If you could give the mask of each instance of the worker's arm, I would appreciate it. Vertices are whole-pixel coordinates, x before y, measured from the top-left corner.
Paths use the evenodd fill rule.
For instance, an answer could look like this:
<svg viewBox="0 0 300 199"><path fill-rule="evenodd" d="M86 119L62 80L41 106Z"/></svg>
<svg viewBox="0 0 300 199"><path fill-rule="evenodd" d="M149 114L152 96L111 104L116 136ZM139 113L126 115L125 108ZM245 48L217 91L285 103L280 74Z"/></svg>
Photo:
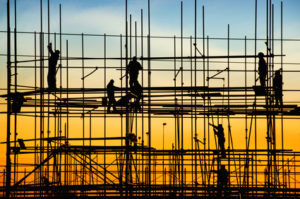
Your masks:
<svg viewBox="0 0 300 199"><path fill-rule="evenodd" d="M130 66L131 63L129 63L126 67L126 76L129 72Z"/></svg>
<svg viewBox="0 0 300 199"><path fill-rule="evenodd" d="M52 55L54 53L52 47L52 43L49 43L48 48L49 53Z"/></svg>
<svg viewBox="0 0 300 199"><path fill-rule="evenodd" d="M56 75L60 67L62 67L62 65L60 63L56 69Z"/></svg>
<svg viewBox="0 0 300 199"><path fill-rule="evenodd" d="M218 127L210 123L208 124L211 125L214 129Z"/></svg>
<svg viewBox="0 0 300 199"><path fill-rule="evenodd" d="M214 132L217 136L218 135L218 131L214 128Z"/></svg>
<svg viewBox="0 0 300 199"><path fill-rule="evenodd" d="M143 68L139 62L139 70L142 70Z"/></svg>

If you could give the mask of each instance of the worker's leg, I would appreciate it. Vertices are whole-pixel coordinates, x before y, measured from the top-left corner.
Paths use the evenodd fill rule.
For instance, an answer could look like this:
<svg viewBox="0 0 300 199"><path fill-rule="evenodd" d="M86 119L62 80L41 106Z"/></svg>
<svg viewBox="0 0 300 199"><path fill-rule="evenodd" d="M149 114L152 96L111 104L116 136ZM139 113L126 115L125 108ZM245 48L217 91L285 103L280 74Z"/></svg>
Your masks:
<svg viewBox="0 0 300 199"><path fill-rule="evenodd" d="M112 104L114 113L116 110L117 112L116 105L116 100L114 99L112 99ZM111 100L110 99L110 101L111 101Z"/></svg>
<svg viewBox="0 0 300 199"><path fill-rule="evenodd" d="M223 188L220 182L219 181L217 186L218 188L218 197L221 197L222 193L222 190Z"/></svg>
<svg viewBox="0 0 300 199"><path fill-rule="evenodd" d="M280 91L276 90L275 93L275 101L276 101L275 105L278 106L280 106L278 105L282 106L282 95Z"/></svg>
<svg viewBox="0 0 300 199"><path fill-rule="evenodd" d="M17 113L18 111L18 109L16 99L13 99L13 101L11 109L13 113Z"/></svg>
<svg viewBox="0 0 300 199"><path fill-rule="evenodd" d="M130 77L129 84L130 88L134 88L134 78L131 74Z"/></svg>
<svg viewBox="0 0 300 199"><path fill-rule="evenodd" d="M277 94L275 92L275 106L278 106L278 102L279 100Z"/></svg>
<svg viewBox="0 0 300 199"><path fill-rule="evenodd" d="M260 85L263 86L263 84L262 81L263 83L262 77L263 76L259 75Z"/></svg>
<svg viewBox="0 0 300 199"><path fill-rule="evenodd" d="M52 91L55 90L56 90L56 79L54 74L49 73L47 78L48 82L48 89Z"/></svg>
<svg viewBox="0 0 300 199"><path fill-rule="evenodd" d="M279 90L279 103L282 108L283 105L283 97L282 90Z"/></svg>
<svg viewBox="0 0 300 199"><path fill-rule="evenodd" d="M109 100L107 108L107 113L110 113L110 110L112 103L110 99Z"/></svg>
<svg viewBox="0 0 300 199"><path fill-rule="evenodd" d="M262 87L265 87L265 76L264 75L260 75L259 77L260 79L260 83Z"/></svg>
<svg viewBox="0 0 300 199"><path fill-rule="evenodd" d="M54 74L53 81L53 85L55 91L57 89L56 82L56 76Z"/></svg>
<svg viewBox="0 0 300 199"><path fill-rule="evenodd" d="M141 111L140 101L140 97L139 96L136 100L136 109L139 111Z"/></svg>
<svg viewBox="0 0 300 199"><path fill-rule="evenodd" d="M222 157L225 158L226 156L224 144L224 142L220 142L220 146Z"/></svg>
<svg viewBox="0 0 300 199"><path fill-rule="evenodd" d="M131 74L130 77L131 84L130 85L131 89L132 87L133 89L138 82L137 81L138 75L136 74Z"/></svg>
<svg viewBox="0 0 300 199"><path fill-rule="evenodd" d="M23 104L23 102L19 100L18 99L16 106L16 112L19 113L21 112L21 108Z"/></svg>
<svg viewBox="0 0 300 199"><path fill-rule="evenodd" d="M48 89L51 90L51 78L49 73L47 77Z"/></svg>

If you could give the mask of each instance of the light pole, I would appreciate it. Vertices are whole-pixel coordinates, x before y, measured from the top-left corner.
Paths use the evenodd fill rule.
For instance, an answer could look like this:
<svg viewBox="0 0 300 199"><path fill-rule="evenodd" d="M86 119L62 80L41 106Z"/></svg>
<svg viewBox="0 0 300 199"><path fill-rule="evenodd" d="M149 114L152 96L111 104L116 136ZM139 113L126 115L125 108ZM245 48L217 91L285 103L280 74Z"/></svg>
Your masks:
<svg viewBox="0 0 300 199"><path fill-rule="evenodd" d="M164 149L164 137L165 127L167 124L168 123L163 123L163 151Z"/></svg>
<svg viewBox="0 0 300 199"><path fill-rule="evenodd" d="M165 176L166 178L165 173L164 158L164 148L165 150L164 145L164 141L165 127L167 124L168 123L164 123L162 124L163 126L163 185L165 185Z"/></svg>

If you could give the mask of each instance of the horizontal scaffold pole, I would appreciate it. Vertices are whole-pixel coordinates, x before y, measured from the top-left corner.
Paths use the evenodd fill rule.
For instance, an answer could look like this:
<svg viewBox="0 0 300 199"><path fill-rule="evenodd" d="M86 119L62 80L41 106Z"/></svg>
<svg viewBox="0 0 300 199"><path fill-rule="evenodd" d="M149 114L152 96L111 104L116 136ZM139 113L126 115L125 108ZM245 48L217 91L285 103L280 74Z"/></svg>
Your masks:
<svg viewBox="0 0 300 199"><path fill-rule="evenodd" d="M143 60L174 60L174 59L178 60L181 59L179 60L189 59L187 60L194 59L225 59L229 58L233 59L252 58L258 58L258 55L229 55L231 56L223 55L219 55L217 56L179 56L173 57L175 56L166 57L168 56L162 57L139 57L136 59ZM65 58L67 57L61 57L61 60L126 60L126 58L122 57L76 57L71 57ZM23 63L39 61L47 61L48 59L49 58L45 58L41 59L21 60L11 63ZM264 55L264 57L281 57L286 55Z"/></svg>

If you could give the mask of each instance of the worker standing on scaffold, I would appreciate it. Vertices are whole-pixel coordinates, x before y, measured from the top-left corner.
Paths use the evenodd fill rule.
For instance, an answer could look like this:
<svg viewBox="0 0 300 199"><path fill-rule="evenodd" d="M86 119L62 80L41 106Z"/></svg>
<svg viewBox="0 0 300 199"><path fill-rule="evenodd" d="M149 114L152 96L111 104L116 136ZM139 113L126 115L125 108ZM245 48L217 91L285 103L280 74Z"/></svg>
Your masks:
<svg viewBox="0 0 300 199"><path fill-rule="evenodd" d="M107 110L108 113L110 113L110 109L112 105L113 106L113 110L114 112L118 111L116 109L116 102L114 93L116 88L119 88L114 86L114 81L115 80L111 79L107 86L107 95L109 100Z"/></svg>
<svg viewBox="0 0 300 199"><path fill-rule="evenodd" d="M223 158L227 157L226 156L225 149L225 141L224 130L222 124L220 124L217 126L216 126L212 124L210 124L214 129L215 136L216 134L218 138L218 143L221 151L222 157Z"/></svg>
<svg viewBox="0 0 300 199"><path fill-rule="evenodd" d="M283 96L282 91L282 84L283 86L282 77L281 70L277 70L276 72L275 70L275 77L273 79L273 87L275 94L275 98L276 106L280 105L281 108L283 106L283 102L282 97Z"/></svg>
<svg viewBox="0 0 300 199"><path fill-rule="evenodd" d="M23 103L27 101L24 97L25 96L21 93L18 92L14 93L11 94L13 103L12 104L12 112L15 113L19 113L21 112L21 108L23 105Z"/></svg>
<svg viewBox="0 0 300 199"><path fill-rule="evenodd" d="M213 172L217 173L217 183L218 193L218 197L221 197L222 195L223 190L225 194L224 198L225 197L226 198L227 187L229 179L229 174L226 168L225 169L225 165L221 165L221 168L218 170L217 171L213 170Z"/></svg>
<svg viewBox="0 0 300 199"><path fill-rule="evenodd" d="M52 44L51 42L48 46L48 50L50 54L48 66L48 78L47 76L48 84L48 88L49 92L57 90L56 89L56 67L59 57L60 52L59 50L55 50L53 53Z"/></svg>
<svg viewBox="0 0 300 199"><path fill-rule="evenodd" d="M266 75L267 77L268 70L266 62L264 58L264 55L261 51L259 54L258 52L259 61L259 65L258 69L260 84L263 87L265 87Z"/></svg>
<svg viewBox="0 0 300 199"><path fill-rule="evenodd" d="M136 82L133 91L132 89L133 94L135 97L136 98L134 103L133 104L134 109L135 107L135 111L141 111L141 108L140 101L142 97L142 93L143 91L142 86L138 83L140 82Z"/></svg>
<svg viewBox="0 0 300 199"><path fill-rule="evenodd" d="M129 73L130 80L129 81L130 88L133 89L138 83L138 78L139 70L142 70L143 69L141 65L137 60L137 58L135 55L132 60L133 61L130 61L126 68L126 76Z"/></svg>

